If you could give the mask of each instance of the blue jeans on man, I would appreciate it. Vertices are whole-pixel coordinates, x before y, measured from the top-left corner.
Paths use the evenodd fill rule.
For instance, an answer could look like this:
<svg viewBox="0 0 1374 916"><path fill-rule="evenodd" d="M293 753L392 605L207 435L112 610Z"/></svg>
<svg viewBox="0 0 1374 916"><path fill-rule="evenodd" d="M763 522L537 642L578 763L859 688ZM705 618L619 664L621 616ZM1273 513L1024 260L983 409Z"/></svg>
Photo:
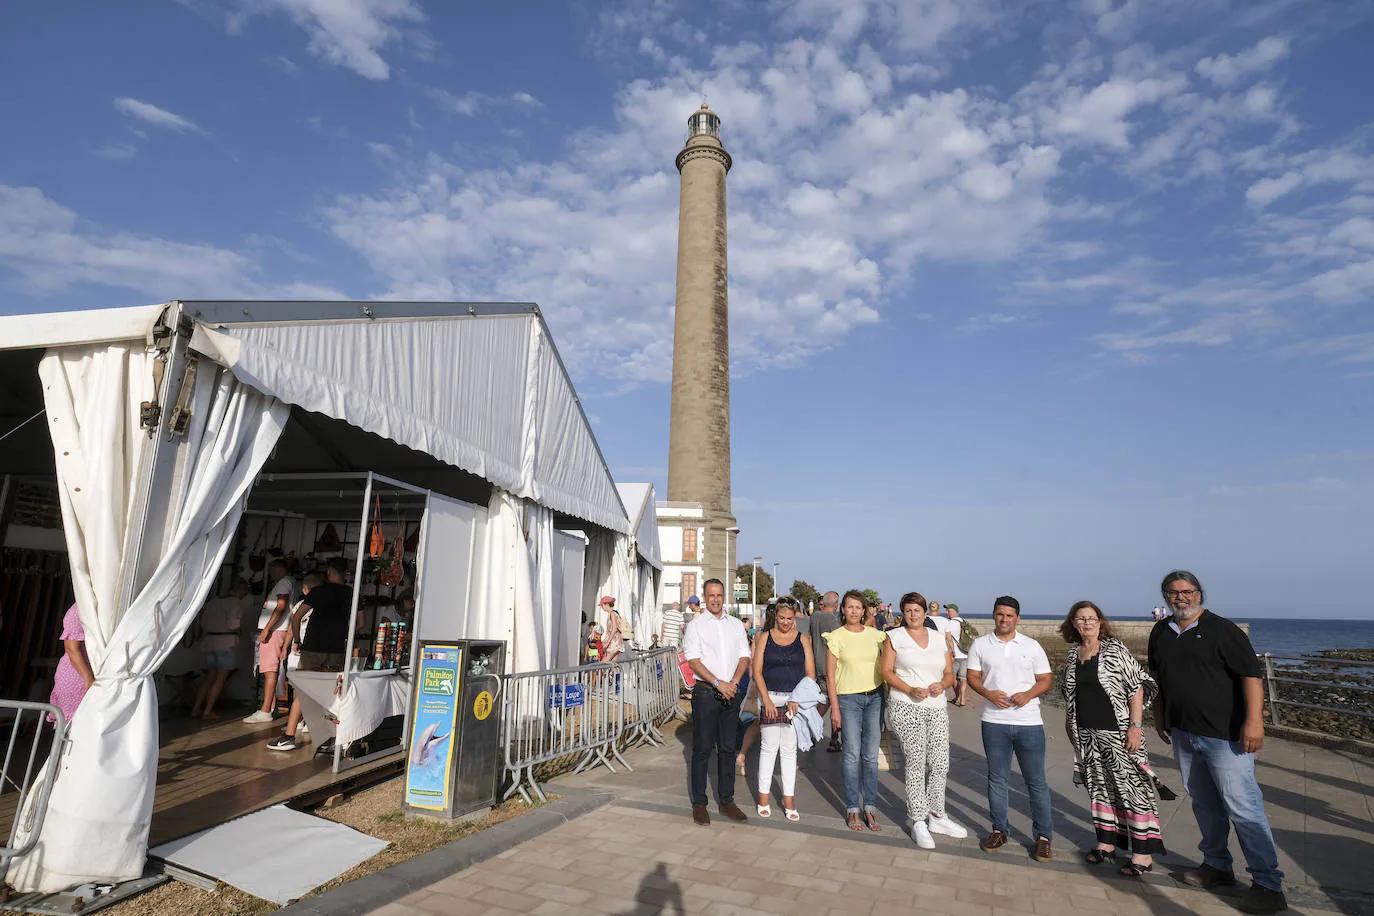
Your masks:
<svg viewBox="0 0 1374 916"><path fill-rule="evenodd" d="M1051 800L1045 772L1046 741L1043 725L1017 725L981 722L982 736L987 766L989 812L993 829L1009 835L1008 816L1008 788L1013 752L1016 757L1030 800L1034 839L1051 839L1053 832Z"/></svg>
<svg viewBox="0 0 1374 916"><path fill-rule="evenodd" d="M1206 865L1224 872L1233 872L1233 861L1229 848L1230 829L1233 824L1253 882L1275 891L1281 891L1283 873L1279 870L1276 848L1263 806L1262 794L1254 774L1254 754L1244 753L1241 744L1220 738L1196 735L1174 728L1170 735L1183 782L1191 798L1192 808L1201 833L1199 848Z"/></svg>
<svg viewBox="0 0 1374 916"><path fill-rule="evenodd" d="M878 769L882 719L882 695L878 689L869 693L839 694L838 700L844 737L842 761L844 796L847 813L858 813L864 810L876 812L878 788Z"/></svg>

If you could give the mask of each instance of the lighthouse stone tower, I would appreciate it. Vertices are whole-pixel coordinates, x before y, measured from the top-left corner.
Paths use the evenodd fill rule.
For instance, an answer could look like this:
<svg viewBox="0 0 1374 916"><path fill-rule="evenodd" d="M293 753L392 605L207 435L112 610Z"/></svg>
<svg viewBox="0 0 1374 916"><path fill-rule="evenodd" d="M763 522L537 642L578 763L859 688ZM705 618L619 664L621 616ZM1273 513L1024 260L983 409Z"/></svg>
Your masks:
<svg viewBox="0 0 1374 916"><path fill-rule="evenodd" d="M701 559L704 576L721 578L727 585L727 603L732 602L733 572L726 566L739 564L733 538L738 531L731 507L730 386L726 212L726 176L733 162L720 141L720 118L704 104L688 118L688 137L675 162L681 176L676 289L670 444L667 497L670 502L698 503L703 511L704 542Z"/></svg>

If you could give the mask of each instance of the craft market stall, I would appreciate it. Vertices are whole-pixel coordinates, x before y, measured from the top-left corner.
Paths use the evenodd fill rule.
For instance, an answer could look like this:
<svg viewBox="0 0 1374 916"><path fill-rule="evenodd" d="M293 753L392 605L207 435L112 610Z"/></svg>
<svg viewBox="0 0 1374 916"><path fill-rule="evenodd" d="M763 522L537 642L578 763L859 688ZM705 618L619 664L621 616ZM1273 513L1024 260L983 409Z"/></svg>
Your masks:
<svg viewBox="0 0 1374 916"><path fill-rule="evenodd" d="M586 594L633 588L632 524L539 310L531 304L176 301L156 306L0 318L0 467L6 493L33 486L53 494L61 529L48 529L43 547L61 559L39 569L73 592L96 680L73 717L36 846L13 863L8 880L22 891L59 891L85 882L116 883L142 875L158 770L159 722L156 680L205 602L270 548L304 566L331 551L351 562L352 608L342 670L296 677L299 693L319 706L306 714L311 729L336 730L334 768L345 765L344 751L394 717L409 689L406 644L421 638L501 640L511 672L549 668L574 658ZM416 602L408 620L380 618L408 587ZM9 645L13 611L0 630L0 650L23 654ZM53 598L29 625L51 629ZM322 690L330 676L340 692Z"/></svg>

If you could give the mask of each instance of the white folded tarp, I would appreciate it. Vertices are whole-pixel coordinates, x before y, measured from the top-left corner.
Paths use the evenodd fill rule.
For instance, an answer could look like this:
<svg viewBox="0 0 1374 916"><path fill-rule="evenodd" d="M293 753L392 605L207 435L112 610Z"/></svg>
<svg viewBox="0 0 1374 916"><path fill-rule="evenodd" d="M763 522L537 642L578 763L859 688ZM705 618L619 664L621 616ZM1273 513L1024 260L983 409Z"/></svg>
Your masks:
<svg viewBox="0 0 1374 916"><path fill-rule="evenodd" d="M389 844L339 823L295 811L283 805L277 805L155 848L150 853L175 864L218 879L255 896L284 905L326 883L385 849Z"/></svg>
<svg viewBox="0 0 1374 916"><path fill-rule="evenodd" d="M571 384L537 313L526 312L504 315L364 320L277 322L196 327L191 347L231 368L241 380L286 402L338 419L423 452L484 478L509 493L618 532L630 533L630 523Z"/></svg>
<svg viewBox="0 0 1374 916"><path fill-rule="evenodd" d="M233 537L250 485L281 434L289 408L223 372L200 372L191 401L192 421L181 447L183 472L169 497L171 530L152 575L121 616L108 596L115 594L128 545L120 531L141 470L128 459L147 434L127 409L112 409L129 401L145 376L143 361L121 344L49 349L39 367L57 459L57 473L74 585L96 680L74 714L37 846L11 868L9 880L22 891L55 892L90 881L109 883L137 878L142 874L154 796L158 751L157 705L152 676L196 617Z"/></svg>

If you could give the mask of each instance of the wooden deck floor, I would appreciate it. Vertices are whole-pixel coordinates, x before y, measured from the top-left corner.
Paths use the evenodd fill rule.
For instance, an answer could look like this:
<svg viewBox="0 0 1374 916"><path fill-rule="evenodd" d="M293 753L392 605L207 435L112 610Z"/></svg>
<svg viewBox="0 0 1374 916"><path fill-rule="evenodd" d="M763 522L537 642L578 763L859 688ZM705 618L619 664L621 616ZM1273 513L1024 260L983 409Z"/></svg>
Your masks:
<svg viewBox="0 0 1374 916"><path fill-rule="evenodd" d="M331 771L331 758L312 758L313 749L302 748L293 752L268 751L265 744L279 733L284 720L260 726L244 725L237 716L228 716L222 721L209 726L184 717L169 717L162 720L157 789L149 841L151 847L175 839L273 804L393 765L398 755L371 762L336 777ZM14 813L14 792L0 796L0 836L7 836Z"/></svg>

